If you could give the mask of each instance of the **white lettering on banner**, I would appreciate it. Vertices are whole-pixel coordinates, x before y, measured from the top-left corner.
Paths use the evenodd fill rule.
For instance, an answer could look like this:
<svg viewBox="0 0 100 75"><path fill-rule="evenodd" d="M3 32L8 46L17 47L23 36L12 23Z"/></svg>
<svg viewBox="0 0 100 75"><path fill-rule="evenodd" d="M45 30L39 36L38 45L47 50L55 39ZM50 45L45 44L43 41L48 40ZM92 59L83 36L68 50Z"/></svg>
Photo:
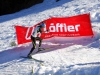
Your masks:
<svg viewBox="0 0 100 75"><path fill-rule="evenodd" d="M49 28L50 30L50 32L78 32L79 30L80 24L74 25L76 26L72 25L68 25L68 26L64 23L57 23L55 27L54 23L51 23Z"/></svg>
<svg viewBox="0 0 100 75"><path fill-rule="evenodd" d="M30 40L30 36L28 36L28 35L30 31L30 29L31 27L29 27L26 32L25 38L26 40ZM31 35L34 29L34 27L33 26L32 28Z"/></svg>
<svg viewBox="0 0 100 75"><path fill-rule="evenodd" d="M78 32L79 30L80 24L74 25L68 25L67 27L66 23L57 23L55 27L54 23L51 23L49 28L50 32ZM26 40L30 40L30 36L29 33L30 31L32 35L32 33L33 32L35 27L32 27L32 32L31 30L31 27L29 27L26 32L25 38ZM40 32L39 34L36 35L41 36ZM55 36L58 36L58 34L55 34ZM45 29L46 31L46 28ZM60 34L60 36L61 36L61 35ZM63 36L64 36L64 35L63 34Z"/></svg>
<svg viewBox="0 0 100 75"><path fill-rule="evenodd" d="M60 32L63 32L63 27L65 26L61 23L62 24L58 23L56 25L56 31L59 32L59 28L60 28Z"/></svg>
<svg viewBox="0 0 100 75"><path fill-rule="evenodd" d="M79 24L75 26L76 31L80 31L79 30L78 28L80 27L80 24Z"/></svg>
<svg viewBox="0 0 100 75"><path fill-rule="evenodd" d="M49 28L50 32L55 32L56 30L56 29L53 23L52 22Z"/></svg>

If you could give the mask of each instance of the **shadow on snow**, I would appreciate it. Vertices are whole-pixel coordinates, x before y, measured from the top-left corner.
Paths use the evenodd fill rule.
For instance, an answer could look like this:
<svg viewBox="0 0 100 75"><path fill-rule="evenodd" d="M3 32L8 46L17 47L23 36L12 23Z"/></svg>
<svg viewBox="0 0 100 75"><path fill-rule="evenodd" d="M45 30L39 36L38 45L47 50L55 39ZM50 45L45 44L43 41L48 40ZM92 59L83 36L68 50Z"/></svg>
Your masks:
<svg viewBox="0 0 100 75"><path fill-rule="evenodd" d="M0 65L1 63L0 68L4 68L3 67L8 65L8 66L18 62L21 62L20 58L21 60L20 56L27 56L27 55L29 52L32 46L32 43L30 46L28 43L28 46L23 45L23 46L13 48L8 50L3 50L5 51L0 52ZM45 50L38 53L42 53L40 54L44 53L57 50L60 49L66 48L73 45L80 45L90 47L90 46L93 47L92 44L94 42L93 39L79 39L81 40L78 40L74 41L76 40L72 41L68 41L65 43L64 41L63 44L61 42L54 44L47 43L43 43L42 46L43 48L47 48L47 50ZM34 53L37 49L36 48L33 52L33 55ZM84 65L82 64L77 64L80 65ZM38 47L38 44L37 45Z"/></svg>

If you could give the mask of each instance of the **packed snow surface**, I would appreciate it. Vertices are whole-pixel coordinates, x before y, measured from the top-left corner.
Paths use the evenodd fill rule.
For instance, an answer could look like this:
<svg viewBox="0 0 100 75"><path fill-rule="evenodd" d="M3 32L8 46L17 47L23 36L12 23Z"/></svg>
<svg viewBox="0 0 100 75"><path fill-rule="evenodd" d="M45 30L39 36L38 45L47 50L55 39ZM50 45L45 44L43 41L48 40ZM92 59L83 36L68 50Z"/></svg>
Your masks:
<svg viewBox="0 0 100 75"><path fill-rule="evenodd" d="M55 1L57 0L44 0L44 2L36 5L27 9L22 10L22 11L11 14L0 16L0 75L100 75L100 0L61 0L57 2ZM30 43L23 44L21 45L11 46L11 43L14 42L17 44L15 28L14 27L15 25L26 26L32 26L35 24L51 17L68 17L81 14L85 14L86 13L90 13L90 16L92 28L94 35L94 37L87 37L89 38L84 37L80 38L81 37L72 38L66 37L65 42L57 41L56 37L54 38L56 39L50 42L43 41L42 47L49 48L49 50L46 50L41 52L37 54L34 54L34 51L32 57L35 59L33 60L19 57L22 56L26 56L30 50L32 46L32 44Z"/></svg>

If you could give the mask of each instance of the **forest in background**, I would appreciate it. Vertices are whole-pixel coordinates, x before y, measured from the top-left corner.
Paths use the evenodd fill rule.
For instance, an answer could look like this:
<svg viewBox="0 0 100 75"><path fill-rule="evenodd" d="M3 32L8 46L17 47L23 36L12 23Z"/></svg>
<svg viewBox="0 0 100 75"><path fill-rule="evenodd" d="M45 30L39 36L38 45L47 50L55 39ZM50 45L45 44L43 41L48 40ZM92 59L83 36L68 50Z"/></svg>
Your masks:
<svg viewBox="0 0 100 75"><path fill-rule="evenodd" d="M41 3L45 0L0 0L0 17L2 15L14 13L20 11L20 10L28 8L36 4Z"/></svg>

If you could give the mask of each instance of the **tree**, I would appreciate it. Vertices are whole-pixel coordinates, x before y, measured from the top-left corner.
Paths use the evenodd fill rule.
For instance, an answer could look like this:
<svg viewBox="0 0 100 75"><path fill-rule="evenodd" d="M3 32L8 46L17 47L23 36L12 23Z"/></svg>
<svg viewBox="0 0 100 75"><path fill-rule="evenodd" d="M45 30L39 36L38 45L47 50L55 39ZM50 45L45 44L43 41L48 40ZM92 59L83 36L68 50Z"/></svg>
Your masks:
<svg viewBox="0 0 100 75"><path fill-rule="evenodd" d="M59 0L56 0L57 3Z"/></svg>
<svg viewBox="0 0 100 75"><path fill-rule="evenodd" d="M0 15L3 15L12 13L17 12L23 9L28 8L36 4L41 3L44 1L42 0L0 0Z"/></svg>

